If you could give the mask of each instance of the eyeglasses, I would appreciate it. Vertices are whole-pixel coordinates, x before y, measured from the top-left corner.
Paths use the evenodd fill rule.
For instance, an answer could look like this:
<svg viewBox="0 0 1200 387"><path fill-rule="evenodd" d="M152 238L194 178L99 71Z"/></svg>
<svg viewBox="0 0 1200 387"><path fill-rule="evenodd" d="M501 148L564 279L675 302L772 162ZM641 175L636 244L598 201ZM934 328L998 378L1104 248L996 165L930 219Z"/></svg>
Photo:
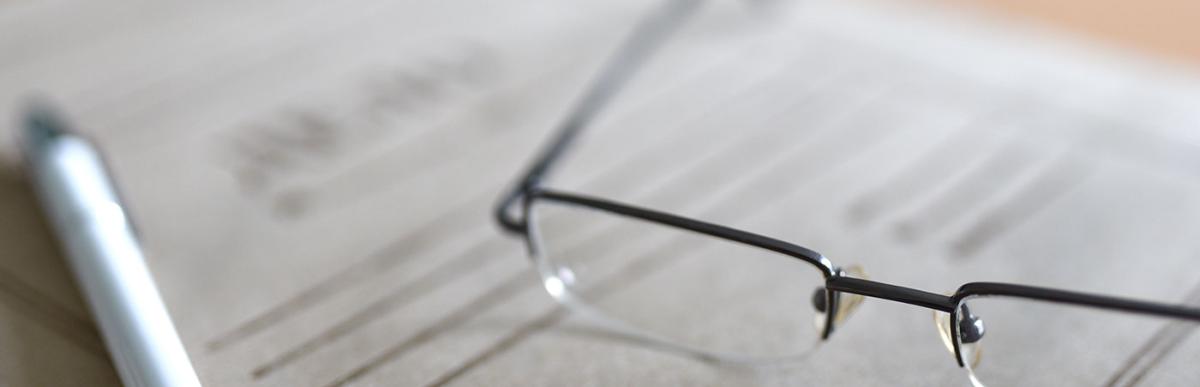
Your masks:
<svg viewBox="0 0 1200 387"><path fill-rule="evenodd" d="M729 227L589 196L544 188L542 180L583 130L642 65L698 7L699 1L672 0L641 21L525 173L497 205L495 216L505 230L523 237L547 292L563 304L644 342L711 360L752 363L802 358L833 336L867 296L932 309L937 332L958 366L966 369L972 385L1094 384L1130 385L1142 380L1144 372L1116 372L1112 359L1126 355L1080 357L1101 345L1148 359L1163 354L1139 345L1170 347L1183 340L1200 322L1199 308L1007 283L967 283L949 296L870 280L859 266L838 266L820 253L794 244ZM1177 368L1197 375L1170 374L1154 383L1179 384L1200 380L1200 367L1185 358ZM1036 343L1054 343L1034 350Z"/></svg>

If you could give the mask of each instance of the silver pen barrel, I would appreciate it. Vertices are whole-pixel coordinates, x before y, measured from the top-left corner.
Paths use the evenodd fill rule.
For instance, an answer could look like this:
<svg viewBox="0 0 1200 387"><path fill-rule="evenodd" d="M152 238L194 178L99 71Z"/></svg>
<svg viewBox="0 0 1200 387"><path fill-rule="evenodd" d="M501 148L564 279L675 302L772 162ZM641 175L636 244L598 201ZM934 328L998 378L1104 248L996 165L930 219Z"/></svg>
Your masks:
<svg viewBox="0 0 1200 387"><path fill-rule="evenodd" d="M105 343L126 386L200 386L199 381L158 292L128 218L98 152L86 139L67 130L49 110L34 109L26 116L24 146L27 163L42 206L63 246L72 270L97 321Z"/></svg>

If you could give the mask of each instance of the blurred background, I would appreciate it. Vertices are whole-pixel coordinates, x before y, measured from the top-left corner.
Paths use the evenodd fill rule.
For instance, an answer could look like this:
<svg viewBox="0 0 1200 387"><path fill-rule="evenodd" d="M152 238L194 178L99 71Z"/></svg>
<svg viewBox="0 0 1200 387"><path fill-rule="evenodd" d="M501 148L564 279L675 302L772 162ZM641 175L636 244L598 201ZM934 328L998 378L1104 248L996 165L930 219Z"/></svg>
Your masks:
<svg viewBox="0 0 1200 387"><path fill-rule="evenodd" d="M968 378L942 346L928 310L872 299L813 357L767 368L713 365L617 338L547 297L520 241L499 233L489 208L578 99L608 57L656 2L620 1L425 2L130 2L0 1L0 180L0 385L120 385L98 332L39 209L16 147L20 114L30 97L49 99L102 148L135 220L154 276L201 378L208 385L967 385ZM944 294L969 281L1016 282L1200 306L1200 132L1200 3L1193 1L1023 1L710 1L648 62L586 132L548 184L755 231L815 249L841 265L860 264L873 279ZM991 321L1010 345L994 345L993 385L1197 385L1200 338L1190 326L1034 307L997 305ZM670 300L681 311L698 311L687 329L706 329L705 321L736 322L742 332L796 305L766 297L724 308L707 295L689 293ZM682 291L712 278L669 269L670 279L617 279L630 299ZM778 293L777 282L730 274L730 286L745 294ZM588 251L617 252L635 240L595 237ZM725 273L773 273L769 266L715 266Z"/></svg>

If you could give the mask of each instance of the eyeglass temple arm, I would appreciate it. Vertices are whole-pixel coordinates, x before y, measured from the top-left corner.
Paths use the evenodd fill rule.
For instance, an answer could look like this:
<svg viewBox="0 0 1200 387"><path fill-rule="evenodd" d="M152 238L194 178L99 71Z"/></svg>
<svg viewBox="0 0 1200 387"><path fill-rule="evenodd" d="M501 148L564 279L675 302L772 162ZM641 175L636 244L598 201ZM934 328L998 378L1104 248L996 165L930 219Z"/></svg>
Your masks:
<svg viewBox="0 0 1200 387"><path fill-rule="evenodd" d="M952 312L964 298L978 296L1004 296L1069 304L1121 311L1200 321L1200 308L1183 305L1175 305L1049 288L1004 283L978 282L965 284L952 296L945 296L905 287L851 277L838 276L828 279L827 286L830 290L856 294L924 307L945 312Z"/></svg>
<svg viewBox="0 0 1200 387"><path fill-rule="evenodd" d="M1005 296L1094 307L1098 308L1138 313L1200 321L1200 307L1185 305L1176 305L1094 294L1048 288L1014 284L982 282L963 284L953 297L956 303L964 298L974 296Z"/></svg>
<svg viewBox="0 0 1200 387"><path fill-rule="evenodd" d="M650 56L687 18L700 4L702 0L668 0L664 5L641 20L632 33L608 61L563 122L559 125L550 141L545 144L538 155L518 180L501 198L494 212L497 221L506 231L520 233L524 231L524 219L519 219L517 204L533 188L537 187L549 171L562 156L578 135L591 121L595 115L605 107Z"/></svg>

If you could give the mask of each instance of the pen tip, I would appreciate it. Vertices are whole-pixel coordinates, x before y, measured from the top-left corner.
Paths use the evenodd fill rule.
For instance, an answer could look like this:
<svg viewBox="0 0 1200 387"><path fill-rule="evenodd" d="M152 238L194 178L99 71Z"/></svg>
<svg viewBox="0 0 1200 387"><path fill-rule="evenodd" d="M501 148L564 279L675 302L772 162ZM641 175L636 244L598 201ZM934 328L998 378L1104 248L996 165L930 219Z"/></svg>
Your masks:
<svg viewBox="0 0 1200 387"><path fill-rule="evenodd" d="M49 104L44 102L34 101L26 108L24 113L25 139L26 144L31 148L37 148L43 145L50 140L62 135L70 133L63 121Z"/></svg>

